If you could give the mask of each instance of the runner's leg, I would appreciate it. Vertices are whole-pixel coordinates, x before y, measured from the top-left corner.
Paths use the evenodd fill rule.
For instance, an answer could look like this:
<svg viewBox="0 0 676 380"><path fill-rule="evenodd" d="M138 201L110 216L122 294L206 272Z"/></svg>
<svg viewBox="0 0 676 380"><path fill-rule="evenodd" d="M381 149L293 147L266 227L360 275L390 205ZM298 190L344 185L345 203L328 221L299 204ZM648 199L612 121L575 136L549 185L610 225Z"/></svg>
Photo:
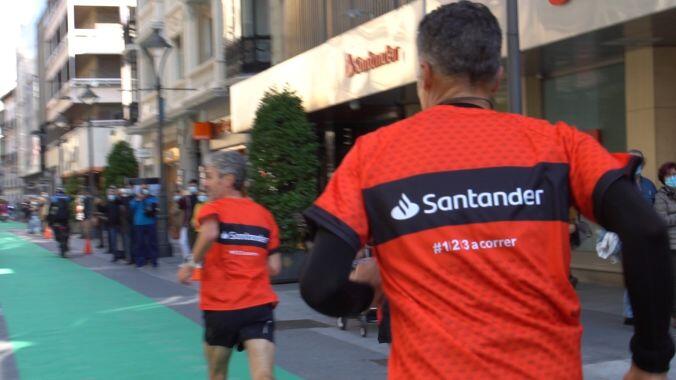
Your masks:
<svg viewBox="0 0 676 380"><path fill-rule="evenodd" d="M244 342L244 346L247 353L252 380L269 380L273 379L273 370L275 350L275 344L266 339L251 339Z"/></svg>
<svg viewBox="0 0 676 380"><path fill-rule="evenodd" d="M228 364L232 350L229 348L221 346L211 346L204 342L204 349L209 371L209 380L223 380L227 379Z"/></svg>

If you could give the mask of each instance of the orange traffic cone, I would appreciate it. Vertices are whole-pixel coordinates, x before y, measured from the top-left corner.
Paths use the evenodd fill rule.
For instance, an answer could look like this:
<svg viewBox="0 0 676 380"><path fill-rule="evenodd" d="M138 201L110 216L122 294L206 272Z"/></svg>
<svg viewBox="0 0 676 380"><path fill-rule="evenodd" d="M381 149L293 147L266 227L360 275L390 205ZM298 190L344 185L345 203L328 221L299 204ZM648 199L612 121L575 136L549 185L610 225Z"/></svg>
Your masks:
<svg viewBox="0 0 676 380"><path fill-rule="evenodd" d="M44 231L43 236L46 239L52 239L53 237L53 232L51 228L50 227L46 227Z"/></svg>
<svg viewBox="0 0 676 380"><path fill-rule="evenodd" d="M194 281L199 281L201 280L202 270L201 266L196 266L193 270L191 280Z"/></svg>
<svg viewBox="0 0 676 380"><path fill-rule="evenodd" d="M85 253L87 255L92 254L92 250L91 241L90 239L86 239L84 251L84 255Z"/></svg>

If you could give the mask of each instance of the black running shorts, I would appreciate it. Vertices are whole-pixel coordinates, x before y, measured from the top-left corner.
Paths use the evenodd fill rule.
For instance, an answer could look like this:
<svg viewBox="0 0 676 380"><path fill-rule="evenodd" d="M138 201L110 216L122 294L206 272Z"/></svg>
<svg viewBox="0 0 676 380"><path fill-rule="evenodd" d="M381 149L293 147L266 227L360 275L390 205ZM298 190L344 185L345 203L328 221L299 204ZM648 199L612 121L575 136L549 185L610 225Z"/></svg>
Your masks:
<svg viewBox="0 0 676 380"><path fill-rule="evenodd" d="M243 351L243 343L248 340L255 339L265 339L274 343L274 329L273 308L271 304L266 304L249 308L229 311L203 311L205 330L204 341L211 346L222 346L231 348L237 345L239 351Z"/></svg>

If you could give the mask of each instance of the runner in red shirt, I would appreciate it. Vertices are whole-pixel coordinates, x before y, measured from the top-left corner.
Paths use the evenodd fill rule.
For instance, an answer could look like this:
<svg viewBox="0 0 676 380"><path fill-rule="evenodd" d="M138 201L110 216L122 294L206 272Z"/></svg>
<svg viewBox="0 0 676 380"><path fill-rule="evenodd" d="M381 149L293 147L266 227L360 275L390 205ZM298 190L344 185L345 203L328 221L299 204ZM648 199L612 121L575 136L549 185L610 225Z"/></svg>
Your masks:
<svg viewBox="0 0 676 380"><path fill-rule="evenodd" d="M373 241L383 289L391 307L392 348L389 363L390 379L578 379L582 378L580 304L568 280L569 266L568 210L571 203L589 218L618 233L624 244L624 269L638 324L631 345L634 363L629 378L664 378L674 349L668 330L671 293L669 253L664 226L651 208L646 206L629 179L633 163L628 156L612 156L589 136L563 123L552 125L546 121L489 110L500 76L501 31L495 17L481 4L463 1L442 6L421 21L418 36L420 67L418 90L423 112L360 138L341 164L322 195L306 214L320 229L301 286L301 294L312 307L326 314L338 316L361 311L369 305L380 280L376 274L364 277L370 285L348 281L350 264L355 252L368 241Z"/></svg>
<svg viewBox="0 0 676 380"><path fill-rule="evenodd" d="M180 282L188 282L196 263L203 263L200 293L200 308L204 311L205 329L205 350L211 379L225 379L232 348L237 345L239 350L247 349L252 379L272 379L275 346L273 337L274 329L273 309L277 301L268 277L278 274L281 267L280 255L274 251L279 247L279 231L272 214L262 206L243 196L241 191L245 180L246 162L245 157L236 152L218 152L212 158L212 164L207 167L206 187L211 201L202 206L197 216L199 224L199 234L193 250L193 259L179 269L178 275Z"/></svg>

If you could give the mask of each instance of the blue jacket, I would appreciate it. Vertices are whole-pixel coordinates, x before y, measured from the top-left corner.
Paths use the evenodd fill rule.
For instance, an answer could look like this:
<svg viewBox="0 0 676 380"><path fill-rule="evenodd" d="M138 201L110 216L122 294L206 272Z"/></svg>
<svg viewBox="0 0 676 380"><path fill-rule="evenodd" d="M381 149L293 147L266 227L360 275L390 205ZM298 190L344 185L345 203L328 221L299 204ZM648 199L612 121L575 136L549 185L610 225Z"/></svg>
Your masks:
<svg viewBox="0 0 676 380"><path fill-rule="evenodd" d="M64 195L56 194L51 197L50 200L51 203L55 203L59 201L60 199L64 199L68 202L72 201L71 200L70 196L66 195Z"/></svg>
<svg viewBox="0 0 676 380"><path fill-rule="evenodd" d="M638 184L637 185L640 192L643 197L653 205L655 201L657 190L654 184L650 180L646 178L641 176Z"/></svg>
<svg viewBox="0 0 676 380"><path fill-rule="evenodd" d="M133 214L133 223L135 226L146 225L152 225L156 223L156 216L150 217L146 215L145 211L155 208L156 210L158 202L156 198L152 196L150 196L142 200L133 199L130 203L130 207Z"/></svg>

